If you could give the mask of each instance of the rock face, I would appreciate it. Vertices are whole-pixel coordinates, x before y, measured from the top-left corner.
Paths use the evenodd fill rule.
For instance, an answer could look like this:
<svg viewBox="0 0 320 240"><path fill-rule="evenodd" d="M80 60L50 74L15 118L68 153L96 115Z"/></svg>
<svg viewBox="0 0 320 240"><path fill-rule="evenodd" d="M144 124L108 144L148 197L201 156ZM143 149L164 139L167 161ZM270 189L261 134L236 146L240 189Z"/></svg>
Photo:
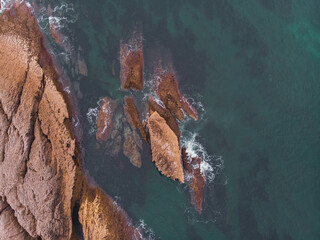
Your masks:
<svg viewBox="0 0 320 240"><path fill-rule="evenodd" d="M134 227L128 227L130 222L123 211L118 210L111 204L112 200L96 188L90 195L86 182L81 170L82 166L79 145L76 141L71 121L72 115L69 96L63 91L51 58L44 48L43 37L38 26L37 21L25 3L15 3L13 8L4 12L0 17L0 164L0 239L26 239L61 240L77 238L73 232L72 215L73 207L76 201L80 201L83 209L98 209L101 217L92 219L90 215L86 215L83 210L81 220L87 239L99 239L91 229L99 229L106 224L105 229L116 239L133 239ZM101 199L93 203L89 197L95 196L91 199Z"/></svg>
<svg viewBox="0 0 320 240"><path fill-rule="evenodd" d="M113 127L113 122L112 122L115 110L116 109L118 105L118 101L115 101L108 97L104 97L102 100L97 120L97 126L96 139L99 141L107 141L109 138L111 134Z"/></svg>
<svg viewBox="0 0 320 240"><path fill-rule="evenodd" d="M8 204L0 198L0 240L30 240L35 239L30 236L19 224L15 216L14 217L14 212Z"/></svg>
<svg viewBox="0 0 320 240"><path fill-rule="evenodd" d="M182 183L184 183L184 175L181 160L180 150L178 138L165 121L157 112L153 112L148 121L148 125L150 136L151 147L152 153L152 161L154 161L159 171L161 171L164 175L173 179L173 180L178 179Z"/></svg>
<svg viewBox="0 0 320 240"><path fill-rule="evenodd" d="M83 227L83 234L85 240L101 239L116 240L120 239L125 240L141 239L141 233L136 229L132 225L130 221L124 211L109 197L103 193L101 189L94 187L86 186L83 196L80 203L79 216L79 220Z"/></svg>
<svg viewBox="0 0 320 240"><path fill-rule="evenodd" d="M134 33L128 44L121 43L120 48L120 77L122 89L126 90L131 88L137 90L143 90L143 58L142 37L140 34Z"/></svg>
<svg viewBox="0 0 320 240"><path fill-rule="evenodd" d="M167 72L169 73L162 73L158 79L155 89L156 92L160 99L168 110L175 115L175 116L179 121L183 121L183 114L180 108L181 108L180 97L180 92L178 88L178 84L176 78L176 77L173 73Z"/></svg>
<svg viewBox="0 0 320 240"><path fill-rule="evenodd" d="M203 193L203 189L205 184L205 179L201 172L200 166L201 162L201 158L197 157L190 157L186 151L186 148L182 147L181 153L182 155L183 166L187 176L188 180L189 190L191 197L191 202L200 215L202 212Z"/></svg>
<svg viewBox="0 0 320 240"><path fill-rule="evenodd" d="M171 129L176 135L178 138L179 140L180 136L180 133L179 126L176 119L175 118L171 113L170 111L160 106L153 98L149 96L148 100L149 112L150 117L155 111L158 112L159 115L166 120L166 122Z"/></svg>
<svg viewBox="0 0 320 240"><path fill-rule="evenodd" d="M124 100L125 104L124 107L124 111L128 121L133 131L134 130L137 128L140 130L141 135L143 139L147 142L147 137L143 126L140 117L138 110L136 106L132 97L125 97Z"/></svg>
<svg viewBox="0 0 320 240"><path fill-rule="evenodd" d="M41 36L36 20L32 15L30 10L24 3L2 14L0 22L0 100L1 104L0 111L1 129L0 194L15 212L19 224L33 237L39 236L43 239L69 239L72 233L71 210L71 201L73 193L75 170L75 140L71 130L70 116L67 109L63 94L58 88L54 69L43 61L43 49Z"/></svg>

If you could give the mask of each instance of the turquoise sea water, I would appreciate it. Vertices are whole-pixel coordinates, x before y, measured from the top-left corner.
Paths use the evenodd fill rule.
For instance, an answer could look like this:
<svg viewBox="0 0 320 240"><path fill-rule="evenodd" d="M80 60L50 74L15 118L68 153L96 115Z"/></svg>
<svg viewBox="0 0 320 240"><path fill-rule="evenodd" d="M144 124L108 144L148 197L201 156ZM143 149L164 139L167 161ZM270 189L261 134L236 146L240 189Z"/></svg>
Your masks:
<svg viewBox="0 0 320 240"><path fill-rule="evenodd" d="M88 66L88 77L80 78L80 87L84 96L80 103L81 117L84 133L85 163L90 174L100 186L122 206L138 226L143 220L156 239L181 240L231 239L256 240L262 239L305 240L320 240L320 32L320 0L303 1L295 0L186 0L182 1L156 0L127 0L69 1L51 3L52 7L66 5L73 9L61 8L61 15L73 20L63 22L71 44L76 50L79 45L84 49L84 57ZM204 106L199 123L190 121L183 128L199 134L197 141L201 143L211 157L211 163L215 168L216 178L205 189L204 211L201 217L192 209L187 188L160 175L151 161L150 150L145 146L142 169L133 168L127 159L110 159L98 151L94 135L89 134L91 126L86 117L89 108L97 107L97 101L105 95L122 100L125 93L120 90L119 73L119 44L121 39L127 39L134 28L141 30L144 36L145 66L146 81L151 73L154 56L163 58L173 64L179 77L179 88ZM217 156L222 156L224 168ZM142 98L141 94L133 93L137 98ZM49 1L38 1L47 6Z"/></svg>

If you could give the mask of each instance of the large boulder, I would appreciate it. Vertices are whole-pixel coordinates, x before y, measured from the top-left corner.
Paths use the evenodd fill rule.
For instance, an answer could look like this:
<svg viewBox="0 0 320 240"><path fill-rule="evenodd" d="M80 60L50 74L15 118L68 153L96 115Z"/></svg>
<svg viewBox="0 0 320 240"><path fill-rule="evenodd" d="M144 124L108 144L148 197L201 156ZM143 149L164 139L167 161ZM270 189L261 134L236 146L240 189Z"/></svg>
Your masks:
<svg viewBox="0 0 320 240"><path fill-rule="evenodd" d="M128 43L120 43L120 77L122 89L126 90L130 89L141 90L143 89L143 55L142 38L141 34L134 33Z"/></svg>
<svg viewBox="0 0 320 240"><path fill-rule="evenodd" d="M150 137L151 146L152 154L152 160L155 164L160 172L166 176L172 178L173 180L178 179L182 183L184 183L184 175L181 160L180 150L178 138L175 134L167 124L165 120L155 111L152 114L148 120L148 126Z"/></svg>

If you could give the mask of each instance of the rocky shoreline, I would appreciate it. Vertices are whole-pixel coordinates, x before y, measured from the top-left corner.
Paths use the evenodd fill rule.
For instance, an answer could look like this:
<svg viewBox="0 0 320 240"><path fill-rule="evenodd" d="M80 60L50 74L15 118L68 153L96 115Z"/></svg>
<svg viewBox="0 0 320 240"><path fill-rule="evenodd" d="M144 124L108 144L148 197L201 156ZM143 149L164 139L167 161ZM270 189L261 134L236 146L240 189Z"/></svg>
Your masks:
<svg viewBox="0 0 320 240"><path fill-rule="evenodd" d="M0 133L1 154L0 165L0 226L8 226L1 231L0 239L39 239L80 239L74 230L75 224L72 218L75 205L79 204L79 221L82 225L84 239L140 239L140 232L133 227L130 220L122 209L113 205L113 200L100 189L90 185L83 173L80 141L75 137L72 121L73 114L71 100L59 81L59 74L56 70L51 57L44 47L44 38L39 28L37 21L29 7L24 3L15 3L10 9L3 12L0 19L0 119L1 128ZM116 220L117 224L105 224Z"/></svg>

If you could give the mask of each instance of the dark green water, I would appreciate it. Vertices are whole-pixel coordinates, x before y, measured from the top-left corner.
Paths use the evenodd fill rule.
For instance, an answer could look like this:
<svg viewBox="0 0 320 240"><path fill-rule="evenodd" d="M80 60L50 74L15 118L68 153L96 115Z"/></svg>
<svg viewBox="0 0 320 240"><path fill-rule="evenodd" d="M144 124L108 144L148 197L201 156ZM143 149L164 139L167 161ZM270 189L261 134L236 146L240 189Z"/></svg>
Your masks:
<svg viewBox="0 0 320 240"><path fill-rule="evenodd" d="M73 47L81 45L84 50L89 72L88 78L81 78L80 85L84 97L80 102L84 131L84 146L86 150L86 167L98 184L124 208L137 225L141 218L153 232L156 238L172 240L239 239L257 240L261 239L306 240L320 239L320 44L320 1L278 0L211 0L203 1L135 0L71 1L79 20L69 25ZM94 135L88 135L90 127L86 119L87 109L96 107L99 97L106 96L122 99L125 93L120 90L119 74L119 41L128 37L133 28L138 26L143 31L146 70L146 80L150 74L153 55L163 49L177 71L181 90L202 103L205 110L199 123L189 123L186 128L199 134L198 141L206 148L209 155L222 155L224 162L224 169L206 189L203 217L198 217L190 204L188 192L184 187L160 175L151 162L150 151L145 147L142 169L136 169L125 159L109 159L97 151ZM112 76L113 63L116 74ZM212 160L213 167L219 162Z"/></svg>

